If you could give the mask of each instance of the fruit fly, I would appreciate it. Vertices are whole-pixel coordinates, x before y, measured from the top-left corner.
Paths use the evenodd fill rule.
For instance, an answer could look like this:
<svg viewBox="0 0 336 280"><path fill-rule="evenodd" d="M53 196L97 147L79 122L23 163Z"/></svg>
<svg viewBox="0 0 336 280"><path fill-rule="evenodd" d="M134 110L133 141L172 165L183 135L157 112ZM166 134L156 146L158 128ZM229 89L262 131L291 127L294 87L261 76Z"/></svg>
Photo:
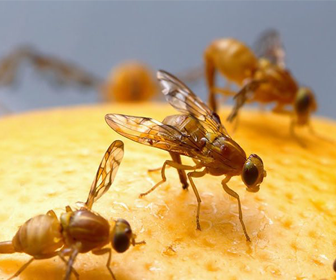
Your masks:
<svg viewBox="0 0 336 280"><path fill-rule="evenodd" d="M124 151L124 145L122 141L117 140L112 143L106 151L98 169L87 199L85 203L81 203L80 209L73 211L68 205L66 208L66 213L62 213L59 220L53 210L48 211L47 214L35 216L24 223L19 229L11 241L0 242L0 254L25 253L33 257L17 271L10 279L19 276L34 260L51 258L56 256L60 257L62 261L66 263L66 274L64 279L69 279L72 272L79 280L79 275L73 267L76 258L79 253L86 253L90 251L94 254L99 255L108 254L108 258L106 266L113 279L116 279L110 266L112 252L110 248L105 246L111 242L113 249L120 253L125 252L132 245L141 244L145 242L135 242L135 235L132 231L130 224L125 219L118 219L112 228L107 220L98 214L92 211L92 206L101 196L107 192L113 182L123 157Z"/></svg>
<svg viewBox="0 0 336 280"><path fill-rule="evenodd" d="M105 118L108 125L118 133L136 142L168 151L173 160L166 160L163 165L161 171L162 180L152 187L148 192L141 194L141 196L147 195L166 181L165 168L169 166L177 169L180 180L184 189L188 188L188 179L198 202L196 218L197 229L201 230L199 219L200 213L201 199L193 179L202 177L207 174L218 176L225 175L222 184L224 191L238 200L239 217L246 239L251 241L245 227L239 195L227 185L232 176L240 175L249 192L257 192L262 181L266 174L261 158L253 153L247 158L243 149L231 138L222 124L218 115L214 112L204 103L184 84L174 76L164 71L158 71L157 76L163 88L163 92L168 102L182 114L169 116L161 122L150 118L115 114L107 114ZM182 164L180 155L192 158L195 164L191 166Z"/></svg>
<svg viewBox="0 0 336 280"><path fill-rule="evenodd" d="M23 64L27 62L33 66L36 72L49 78L52 77L51 81L59 85L79 85L83 87L97 87L101 84L101 80L93 75L83 70L76 65L65 61L56 57L42 54L40 52L29 46L20 46L0 61L0 85L5 86L9 86L15 84L20 70Z"/></svg>
<svg viewBox="0 0 336 280"><path fill-rule="evenodd" d="M235 95L235 105L227 120L233 121L236 117L241 107L247 102L258 102L264 104L275 103L275 107L271 110L276 113L291 115L292 119L290 130L295 137L294 126L310 125L310 117L311 113L316 111L317 105L313 92L309 88L303 87L299 88L298 84L289 71L285 66L284 59L285 53L281 43L280 37L276 31L273 30L262 35L256 44L259 57L256 56L251 49L241 42L235 39L229 38L215 40L206 49L204 54L205 64L206 79L209 90L209 104L212 109L216 111L217 107L215 97L215 93L221 93L225 95ZM240 91L236 94L228 89L223 89L215 87L215 77L216 71L220 72L229 82L233 82L242 87ZM287 110L286 106L292 107Z"/></svg>
<svg viewBox="0 0 336 280"><path fill-rule="evenodd" d="M152 70L146 64L136 61L130 61L121 64L112 69L111 73L106 80L98 77L84 70L80 67L63 59L49 55L43 54L31 47L27 46L23 46L16 49L11 53L0 61L0 85L5 86L9 86L15 84L21 67L27 62L33 66L35 71L48 79L52 84L63 86L79 86L83 88L93 89L99 91L103 100L108 102L112 100L126 102L147 101L158 92L159 88Z"/></svg>

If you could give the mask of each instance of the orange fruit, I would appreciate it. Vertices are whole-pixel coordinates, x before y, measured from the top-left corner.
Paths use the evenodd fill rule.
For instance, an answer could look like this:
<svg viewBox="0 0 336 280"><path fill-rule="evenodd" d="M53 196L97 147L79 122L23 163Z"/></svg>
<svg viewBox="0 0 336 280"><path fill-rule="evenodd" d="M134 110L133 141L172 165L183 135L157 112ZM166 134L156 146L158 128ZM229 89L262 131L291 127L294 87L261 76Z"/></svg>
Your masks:
<svg viewBox="0 0 336 280"><path fill-rule="evenodd" d="M158 120L177 112L167 105L148 103L121 105L100 105L89 107L62 108L45 111L39 111L5 117L0 120L0 129L2 136L0 143L0 189L1 193L0 222L0 241L11 240L20 225L33 216L45 213L52 208L59 217L67 205L74 207L77 201L85 201L100 161L106 149L113 140L120 139L125 142L125 155L113 185L107 193L93 205L92 209L111 221L115 218L124 218L130 223L138 241L145 240L147 245L132 247L122 255L113 251L111 267L118 280L127 279L336 279L332 266L336 253L336 148L333 142L319 139L302 128L297 133L306 144L306 148L301 147L289 134L289 119L283 116L244 110L241 115L239 127L233 138L243 147L247 154L257 153L263 160L267 174L258 193L247 193L240 177L233 177L228 185L240 195L245 223L252 242L246 242L238 217L237 202L223 191L219 178L208 175L195 181L202 200L200 219L203 231L195 231L196 198L191 190L182 190L176 171L172 167L167 170L167 182L146 197L139 199L139 194L146 191L161 179L159 172L148 174L147 169L160 167L169 156L167 152L133 142L122 137L109 128L104 119L105 113L119 113L152 117ZM19 279L63 279L66 267L58 257L45 260L36 260L20 275ZM107 256L96 256L89 253L78 255L74 266L80 275L80 279L111 279L106 267ZM24 254L0 254L0 278L5 279L14 274L31 257ZM311 123L320 136L336 141L336 122L316 117ZM222 120L228 115L228 109L221 112ZM191 159L183 158L184 162L189 163Z"/></svg>

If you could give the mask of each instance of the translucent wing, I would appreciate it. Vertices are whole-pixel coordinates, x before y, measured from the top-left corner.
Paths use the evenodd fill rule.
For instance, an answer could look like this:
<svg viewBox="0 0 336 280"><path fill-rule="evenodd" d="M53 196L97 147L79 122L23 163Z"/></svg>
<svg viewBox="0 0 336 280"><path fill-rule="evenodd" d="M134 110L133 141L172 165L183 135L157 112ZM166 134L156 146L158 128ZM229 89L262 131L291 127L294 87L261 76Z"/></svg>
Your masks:
<svg viewBox="0 0 336 280"><path fill-rule="evenodd" d="M202 122L206 124L207 127L216 133L221 132L227 136L229 135L226 130L222 124L218 115L214 112L199 98L182 82L178 79L172 75L162 70L157 72L157 77L159 81L163 88L163 93L170 104L179 111L185 114L189 114L193 116Z"/></svg>
<svg viewBox="0 0 336 280"><path fill-rule="evenodd" d="M270 62L279 66L283 68L285 68L285 50L281 40L280 34L276 30L272 29L264 31L257 40L254 47L256 55L261 58L265 58L269 60Z"/></svg>
<svg viewBox="0 0 336 280"><path fill-rule="evenodd" d="M116 114L109 114L105 116L106 123L118 133L125 137L134 141L148 146L152 146L161 149L171 152L174 152L188 156L193 156L201 151L198 146L189 135L184 134L174 127L160 122L150 118L131 116Z"/></svg>
<svg viewBox="0 0 336 280"><path fill-rule="evenodd" d="M264 80L252 80L252 81L246 84L234 97L235 103L232 110L230 114L227 118L227 121L232 122L237 116L239 111L244 105L248 100L248 95L254 92L262 83L266 83L268 81Z"/></svg>
<svg viewBox="0 0 336 280"><path fill-rule="evenodd" d="M105 153L97 171L96 176L92 184L85 206L87 209L91 209L94 202L100 198L104 193L108 191L113 182L123 157L124 153L124 145L122 141L116 139L109 147Z"/></svg>

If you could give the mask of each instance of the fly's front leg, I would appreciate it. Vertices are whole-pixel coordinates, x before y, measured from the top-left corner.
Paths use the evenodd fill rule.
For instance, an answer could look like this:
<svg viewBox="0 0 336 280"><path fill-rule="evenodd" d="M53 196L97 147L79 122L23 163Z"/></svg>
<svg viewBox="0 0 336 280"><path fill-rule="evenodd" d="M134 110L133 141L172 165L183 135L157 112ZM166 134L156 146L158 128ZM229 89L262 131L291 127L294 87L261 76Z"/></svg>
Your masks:
<svg viewBox="0 0 336 280"><path fill-rule="evenodd" d="M295 131L295 127L297 124L297 122L295 118L294 113L293 111L285 108L283 104L277 104L276 107L273 108L272 111L273 112L278 114L287 115L291 117L290 130L290 134L302 147L306 147L305 143L296 135Z"/></svg>
<svg viewBox="0 0 336 280"><path fill-rule="evenodd" d="M162 180L156 184L148 191L140 194L140 197L147 195L153 191L159 186L166 181L165 170L167 166L170 166L179 170L194 170L198 168L198 165L194 166L190 166L177 163L173 161L167 160L166 160L163 165L161 170L161 174Z"/></svg>
<svg viewBox="0 0 336 280"><path fill-rule="evenodd" d="M108 254L108 258L107 261L106 266L111 275L111 277L115 280L116 280L115 276L110 266L112 257L112 252L111 248L101 248L103 249L92 250L92 253L96 255L101 255Z"/></svg>
<svg viewBox="0 0 336 280"><path fill-rule="evenodd" d="M203 177L207 172L205 168L204 170L203 170L199 172L193 171L195 172L189 172L187 176L188 176L190 182L195 195L197 199L198 204L197 209L196 220L197 230L201 230L200 222L199 221L200 211L201 199L195 184L194 183L192 178L198 178Z"/></svg>
<svg viewBox="0 0 336 280"><path fill-rule="evenodd" d="M238 194L234 191L228 187L227 182L228 182L230 178L226 178L222 181L222 185L226 193L227 193L231 196L237 199L238 202L239 218L241 224L246 238L246 240L250 242L251 240L248 234L243 220L243 216L240 199Z"/></svg>
<svg viewBox="0 0 336 280"><path fill-rule="evenodd" d="M306 144L299 138L295 132L295 127L297 124L295 120L296 119L292 119L291 123L290 124L290 133L293 138L298 142L298 144L304 148L306 148Z"/></svg>

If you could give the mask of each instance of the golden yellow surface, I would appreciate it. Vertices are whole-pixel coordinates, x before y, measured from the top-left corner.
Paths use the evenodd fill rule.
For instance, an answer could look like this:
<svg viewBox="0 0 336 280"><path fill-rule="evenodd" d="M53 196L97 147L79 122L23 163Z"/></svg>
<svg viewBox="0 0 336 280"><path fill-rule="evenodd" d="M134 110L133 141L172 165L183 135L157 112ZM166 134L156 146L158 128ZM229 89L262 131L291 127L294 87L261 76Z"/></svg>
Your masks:
<svg viewBox="0 0 336 280"><path fill-rule="evenodd" d="M67 205L75 206L76 201L85 201L98 165L109 144L117 138L125 142L125 155L114 184L109 191L92 208L108 219L121 217L127 219L140 240L145 240L147 244L131 248L123 254L113 253L112 268L118 280L129 279L335 279L332 264L336 254L336 149L334 144L311 135L305 128L297 133L308 146L304 150L289 134L289 119L283 116L244 110L240 119L240 127L233 137L245 150L247 154L256 153L262 158L268 174L258 193L247 193L239 176L234 178L228 184L241 196L245 224L252 239L251 243L246 242L238 217L236 200L226 195L220 184L221 178L209 176L195 180L202 199L201 214L201 232L195 230L196 199L192 191L183 191L174 168L167 169L168 182L141 200L139 194L147 190L160 179L160 173L148 174L146 169L160 167L169 156L166 152L129 141L113 132L104 121L105 113L120 113L149 116L161 120L167 115L177 113L167 105L142 104L138 105L112 105L59 109L9 116L0 120L1 139L0 144L0 188L1 196L0 219L0 240L10 240L20 225L30 218L54 209L59 216ZM59 258L35 261L21 274L20 279L62 279L66 268ZM82 279L111 279L106 268L106 256L95 256L90 253L78 255L75 266ZM17 253L10 255L0 255L0 279L5 279L14 274L30 257L24 254ZM312 125L320 135L336 140L336 122L315 118ZM223 120L229 112L221 113Z"/></svg>

